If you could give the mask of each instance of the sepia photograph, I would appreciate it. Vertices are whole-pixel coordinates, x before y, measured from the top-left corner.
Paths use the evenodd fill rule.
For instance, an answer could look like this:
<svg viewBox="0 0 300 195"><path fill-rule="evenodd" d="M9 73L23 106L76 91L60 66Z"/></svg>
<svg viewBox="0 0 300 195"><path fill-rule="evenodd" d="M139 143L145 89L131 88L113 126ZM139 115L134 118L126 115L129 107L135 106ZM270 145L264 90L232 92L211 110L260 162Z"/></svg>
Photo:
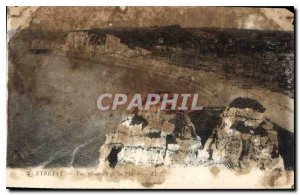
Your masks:
<svg viewBox="0 0 300 195"><path fill-rule="evenodd" d="M295 121L296 75L295 54L295 7L155 6L6 6L7 86L6 187L10 189L26 188L35 189L215 189L247 190L276 189L295 190Z"/></svg>

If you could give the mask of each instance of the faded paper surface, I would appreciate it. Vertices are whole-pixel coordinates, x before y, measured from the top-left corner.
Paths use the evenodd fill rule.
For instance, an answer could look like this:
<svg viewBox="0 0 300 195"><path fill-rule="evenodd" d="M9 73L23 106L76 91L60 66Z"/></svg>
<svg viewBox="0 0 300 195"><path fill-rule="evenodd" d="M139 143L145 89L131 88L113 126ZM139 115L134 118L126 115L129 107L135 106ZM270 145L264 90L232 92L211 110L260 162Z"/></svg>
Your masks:
<svg viewBox="0 0 300 195"><path fill-rule="evenodd" d="M244 188L294 188L294 14L287 9L279 8L182 7L8 7L8 26L8 134L7 157L7 187L65 188L229 188L233 189ZM103 93L123 93L130 94L155 92L184 93L197 93L204 104L204 109L196 112L172 113L162 111L133 113L125 110L101 111L97 108L97 97Z"/></svg>

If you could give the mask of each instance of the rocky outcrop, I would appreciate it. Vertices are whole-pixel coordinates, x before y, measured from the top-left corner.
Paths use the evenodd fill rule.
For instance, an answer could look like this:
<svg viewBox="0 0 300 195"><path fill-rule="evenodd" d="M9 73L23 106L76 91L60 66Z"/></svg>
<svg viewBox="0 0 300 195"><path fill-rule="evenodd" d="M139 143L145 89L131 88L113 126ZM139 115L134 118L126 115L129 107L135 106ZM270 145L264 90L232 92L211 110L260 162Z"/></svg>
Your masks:
<svg viewBox="0 0 300 195"><path fill-rule="evenodd" d="M133 49L129 48L128 45L121 43L121 39L113 35L107 34L106 37L105 48L105 52L109 54L122 55L120 56L129 57L127 58L142 56L150 54L151 52L147 50L140 47L136 47Z"/></svg>
<svg viewBox="0 0 300 195"><path fill-rule="evenodd" d="M265 109L261 104L254 100L246 98L237 98L226 108L222 115L222 123L219 127L215 129L212 135L207 142L204 149L208 152L208 160L209 160L215 163L220 163L232 168L241 168L246 169L255 166L263 170L269 168L279 167L283 168L283 162L281 157L279 154L279 149L278 145L277 132L273 127L273 123L267 119L264 113Z"/></svg>
<svg viewBox="0 0 300 195"><path fill-rule="evenodd" d="M189 116L181 112L169 114L161 111L141 111L132 117L130 117L120 124L115 132L107 135L105 143L100 150L100 162L99 169L102 170L106 167L113 168L119 164L132 164L138 166L187 166L191 167L208 166L215 166L237 170L249 170L254 167L264 170L271 170L275 168L284 169L283 160L279 153L277 132L273 127L273 123L266 118L265 109L261 104L254 100L246 98L237 98L227 107L221 115L222 120L222 124L212 131L212 134L203 147L201 143L201 139L197 134L194 126Z"/></svg>
<svg viewBox="0 0 300 195"><path fill-rule="evenodd" d="M183 113L168 114L156 111L157 112L140 112L136 115L125 120L124 122L120 124L115 132L107 135L105 143L100 150L100 169L107 166L114 168L117 163L124 164L128 163L130 164L146 166L172 165L179 164L189 165L199 163L202 159L200 154L202 150L200 137L195 134L195 129L188 116Z"/></svg>
<svg viewBox="0 0 300 195"><path fill-rule="evenodd" d="M70 32L66 34L63 38L64 38L64 45L62 45L62 48L66 51L79 51L89 53L96 53L98 54L105 53L105 36L101 35L100 36L95 34L83 31L76 31L74 32Z"/></svg>
<svg viewBox="0 0 300 195"><path fill-rule="evenodd" d="M110 34L102 33L99 34L91 32L85 31L75 31L67 33L64 37L64 42L62 46L62 49L68 52L82 52L87 55L91 55L91 54L95 55L108 54L117 55L129 58L134 57L146 55L152 53L145 49L138 47L134 47L133 49L129 48L126 44L121 43L120 38Z"/></svg>

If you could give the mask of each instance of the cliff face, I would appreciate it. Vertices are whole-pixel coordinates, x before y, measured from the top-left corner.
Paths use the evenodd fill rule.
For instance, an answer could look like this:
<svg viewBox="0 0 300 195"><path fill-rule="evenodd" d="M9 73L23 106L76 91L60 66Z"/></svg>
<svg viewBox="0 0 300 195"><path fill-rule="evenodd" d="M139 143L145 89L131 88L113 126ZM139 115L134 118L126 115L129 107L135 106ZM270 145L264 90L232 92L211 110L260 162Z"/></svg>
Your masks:
<svg viewBox="0 0 300 195"><path fill-rule="evenodd" d="M106 54L117 55L128 58L142 56L151 53L145 49L138 47L131 49L127 45L123 44L119 38L111 34L101 33L95 33L87 31L77 31L73 32L70 32L63 36L63 44L58 46L69 54L80 53L91 56L96 55L102 55Z"/></svg>
<svg viewBox="0 0 300 195"><path fill-rule="evenodd" d="M222 115L222 124L215 129L205 146L205 149L208 153L208 160L215 162L222 163L230 168L238 167L236 168L248 169L252 166L255 166L263 170L267 168L273 168L277 166L283 168L283 162L279 152L277 131L273 127L273 123L267 119L264 113L265 109L257 102L253 100L244 98L236 98L225 110ZM246 106L242 104L248 104Z"/></svg>
<svg viewBox="0 0 300 195"><path fill-rule="evenodd" d="M200 29L188 28L183 28L177 25L171 26L142 28L106 29L95 29L74 31L57 33L63 35L54 41L47 42L33 40L34 44L30 44L32 53L48 52L54 49L54 53L61 55L64 50L66 56L73 58L77 57L94 58L105 55L110 55L132 59L132 58L141 57L145 60L157 60L166 62L172 65L200 71L213 72L220 74L227 79L234 81L244 88L251 88L260 86L272 91L282 93L292 98L294 94L294 35L292 32L243 30L231 29L216 29L204 28ZM41 36L41 39L48 39L46 37ZM48 31L43 34L51 34Z"/></svg>
<svg viewBox="0 0 300 195"><path fill-rule="evenodd" d="M131 164L145 166L154 166L179 164L186 165L197 164L202 161L202 147L200 137L195 134L195 129L188 116L183 113L169 114L161 112L140 112L132 117L127 119L119 125L116 131L107 135L105 143L100 150L100 170L105 166L113 168L118 164Z"/></svg>
<svg viewBox="0 0 300 195"><path fill-rule="evenodd" d="M105 143L100 150L100 163L99 168L101 172L106 168L112 169L119 165L131 165L148 167L155 166L164 166L171 167L176 166L195 167L199 167L203 166L224 168L232 170L247 171L253 168L257 168L261 170L271 170L275 169L284 170L283 160L279 152L277 131L273 127L273 123L266 118L265 109L261 104L254 100L245 98L237 98L227 107L221 115L222 122L221 125L214 129L203 147L201 141L201 137L196 134L196 130L189 116L183 113L169 114L161 111L151 112L140 112L120 124L115 132L107 135Z"/></svg>

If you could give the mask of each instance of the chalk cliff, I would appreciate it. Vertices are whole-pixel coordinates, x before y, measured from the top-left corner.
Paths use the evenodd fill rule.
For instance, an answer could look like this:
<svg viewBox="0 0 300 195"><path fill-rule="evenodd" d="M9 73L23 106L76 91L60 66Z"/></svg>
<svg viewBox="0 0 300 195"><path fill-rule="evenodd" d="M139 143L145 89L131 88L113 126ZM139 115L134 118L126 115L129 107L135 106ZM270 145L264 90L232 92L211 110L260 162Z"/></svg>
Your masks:
<svg viewBox="0 0 300 195"><path fill-rule="evenodd" d="M139 112L132 117L130 117L120 124L115 132L106 135L106 139L105 143L100 150L100 162L99 169L102 170L106 167L113 168L119 164L131 164L139 166L187 166L191 167L208 166L216 166L236 170L248 170L254 167L261 170L284 169L283 160L279 153L277 131L273 129L273 124L265 115L265 109L261 104L254 100L246 98L237 98L227 107L221 115L222 122L221 125L215 128L203 146L201 143L201 137L196 134L196 130L189 115L181 112L175 113L169 113L161 111L147 111Z"/></svg>
<svg viewBox="0 0 300 195"><path fill-rule="evenodd" d="M212 135L205 144L205 149L208 153L208 160L217 163L221 163L230 168L236 168L247 169L255 166L262 170L269 168L273 169L273 168L278 167L283 168L283 160L279 153L277 130L274 129L272 121L268 120L265 114L265 109L261 104L254 100L246 98L237 98L228 106L222 114L222 124L213 131Z"/></svg>
<svg viewBox="0 0 300 195"><path fill-rule="evenodd" d="M106 135L106 139L105 143L100 150L100 167L108 165L109 167L114 168L117 163L125 164L129 163L137 165L149 166L168 165L181 164L188 165L202 162L201 161L202 155L201 156L202 147L200 137L196 135L195 128L187 115L182 112L170 114L160 111L148 112L144 111L138 113L134 116L125 120L124 122L119 125L116 131L110 134Z"/></svg>

